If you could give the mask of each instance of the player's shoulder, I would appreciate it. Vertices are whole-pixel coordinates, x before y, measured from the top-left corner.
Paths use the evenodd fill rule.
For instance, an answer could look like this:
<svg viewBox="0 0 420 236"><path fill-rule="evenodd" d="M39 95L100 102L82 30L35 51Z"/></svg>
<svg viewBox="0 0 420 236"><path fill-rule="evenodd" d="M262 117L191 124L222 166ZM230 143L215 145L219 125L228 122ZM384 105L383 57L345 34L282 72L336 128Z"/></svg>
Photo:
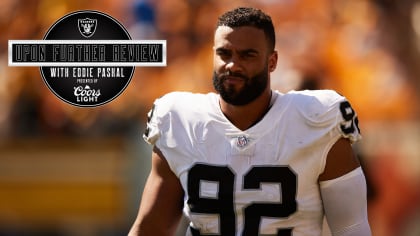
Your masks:
<svg viewBox="0 0 420 236"><path fill-rule="evenodd" d="M167 130L171 128L181 129L182 124L191 123L191 121L195 121L200 120L203 116L204 112L208 107L212 99L215 99L215 95L211 94L203 94L187 92L170 92L155 100L153 105L148 114L147 128L144 134L144 137L147 142L153 144L160 138L162 130Z"/></svg>
<svg viewBox="0 0 420 236"><path fill-rule="evenodd" d="M203 109L206 109L212 99L214 99L215 94L209 93L207 94L177 91L175 92L171 92L166 94L159 98L155 100L154 106L157 112L161 115L173 112L185 114Z"/></svg>
<svg viewBox="0 0 420 236"><path fill-rule="evenodd" d="M157 99L157 100L162 102L163 103L167 103L169 106L169 104L174 105L181 103L190 103L195 101L198 99L202 99L207 95L205 94L197 93L182 91L176 91L174 92L170 92Z"/></svg>
<svg viewBox="0 0 420 236"><path fill-rule="evenodd" d="M326 90L311 90L291 91L286 94L286 95L291 97L292 101L295 105L306 106L310 106L310 107L314 106L321 107L329 106L345 99L342 95L333 90L329 90L325 89Z"/></svg>
<svg viewBox="0 0 420 236"><path fill-rule="evenodd" d="M300 91L291 91L286 94L291 101L293 107L298 110L299 113L309 120L317 123L332 119L340 112L339 109L340 103L347 101L345 97L333 90L304 90Z"/></svg>

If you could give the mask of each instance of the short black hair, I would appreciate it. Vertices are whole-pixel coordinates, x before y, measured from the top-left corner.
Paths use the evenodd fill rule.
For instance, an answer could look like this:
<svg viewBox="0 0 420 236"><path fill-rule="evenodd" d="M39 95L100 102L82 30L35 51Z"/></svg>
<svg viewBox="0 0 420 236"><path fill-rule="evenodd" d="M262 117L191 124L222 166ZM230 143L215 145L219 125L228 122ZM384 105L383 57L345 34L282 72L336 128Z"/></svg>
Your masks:
<svg viewBox="0 0 420 236"><path fill-rule="evenodd" d="M226 12L219 17L217 23L216 27L223 26L227 26L232 28L244 26L251 26L263 30L267 38L267 41L270 49L273 51L275 46L275 32L273 24L270 16L262 11L262 10L250 7L239 7Z"/></svg>

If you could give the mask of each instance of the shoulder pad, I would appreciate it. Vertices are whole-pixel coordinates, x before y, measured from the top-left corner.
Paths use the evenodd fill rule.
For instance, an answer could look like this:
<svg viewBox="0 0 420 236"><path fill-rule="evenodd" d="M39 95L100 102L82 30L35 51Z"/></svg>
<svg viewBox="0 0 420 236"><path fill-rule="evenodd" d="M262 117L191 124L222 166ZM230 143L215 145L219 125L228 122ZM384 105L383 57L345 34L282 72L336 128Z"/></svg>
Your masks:
<svg viewBox="0 0 420 236"><path fill-rule="evenodd" d="M202 99L200 99L205 97L189 92L172 92L163 96L155 101L152 108L148 114L148 118L147 127L143 136L143 137L148 143L153 145L159 138L161 136L161 132L167 130L171 124L172 121L175 117L182 120L181 116L182 117L187 117L198 110L202 105Z"/></svg>
<svg viewBox="0 0 420 236"><path fill-rule="evenodd" d="M301 91L292 92L293 96L293 104L300 113L306 119L309 124L316 125L323 125L324 123L328 123L336 118L339 113L339 108L338 110L339 103L345 101L345 98L332 90L307 90Z"/></svg>
<svg viewBox="0 0 420 236"><path fill-rule="evenodd" d="M357 114L353 109L347 99L336 92L332 90L304 90L306 91L293 92L289 93L293 96L292 101L293 105L304 118L309 126L316 127L329 127L337 130L344 137L348 138L353 142L357 141L360 137L360 132L358 124L359 123Z"/></svg>

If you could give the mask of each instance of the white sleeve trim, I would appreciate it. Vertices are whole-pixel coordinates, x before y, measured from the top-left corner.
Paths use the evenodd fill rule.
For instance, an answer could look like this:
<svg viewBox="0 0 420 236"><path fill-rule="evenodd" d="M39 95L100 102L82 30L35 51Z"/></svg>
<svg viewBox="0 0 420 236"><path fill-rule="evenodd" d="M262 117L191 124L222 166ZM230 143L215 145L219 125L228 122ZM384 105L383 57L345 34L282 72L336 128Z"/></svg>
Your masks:
<svg viewBox="0 0 420 236"><path fill-rule="evenodd" d="M320 181L320 184L321 188L328 187L338 182L344 181L353 177L362 174L364 177L363 171L361 167L359 167L344 175L334 179L324 181Z"/></svg>

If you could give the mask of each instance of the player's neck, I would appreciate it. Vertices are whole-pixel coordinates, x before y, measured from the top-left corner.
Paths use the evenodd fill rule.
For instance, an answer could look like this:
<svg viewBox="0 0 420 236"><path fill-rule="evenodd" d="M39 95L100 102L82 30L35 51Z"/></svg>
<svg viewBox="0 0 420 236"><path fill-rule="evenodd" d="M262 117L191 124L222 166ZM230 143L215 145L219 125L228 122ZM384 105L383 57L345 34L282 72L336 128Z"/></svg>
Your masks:
<svg viewBox="0 0 420 236"><path fill-rule="evenodd" d="M271 89L267 88L260 96L250 103L246 105L242 106L237 106L226 103L223 99L220 99L220 105L221 109L224 114L230 121L234 125L241 130L245 130L251 127L260 121L269 110L272 93Z"/></svg>

